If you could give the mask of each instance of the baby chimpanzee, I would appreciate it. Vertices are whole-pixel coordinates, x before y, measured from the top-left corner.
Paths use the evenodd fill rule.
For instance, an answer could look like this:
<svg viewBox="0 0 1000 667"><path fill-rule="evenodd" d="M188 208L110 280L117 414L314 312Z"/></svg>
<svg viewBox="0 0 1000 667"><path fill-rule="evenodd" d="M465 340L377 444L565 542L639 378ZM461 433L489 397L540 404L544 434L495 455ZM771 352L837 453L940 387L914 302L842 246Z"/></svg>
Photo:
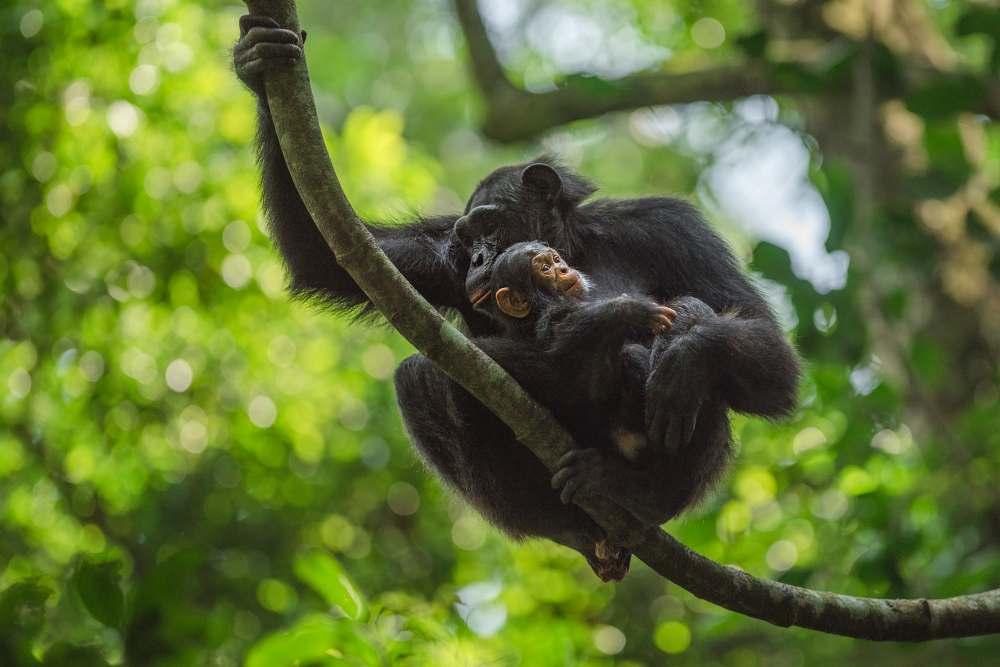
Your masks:
<svg viewBox="0 0 1000 667"><path fill-rule="evenodd" d="M504 336L474 338L474 342L506 369L534 397L553 412L579 445L560 461L560 468L552 477L525 447L473 441L450 449L427 446L446 439L415 441L428 462L496 525L515 537L543 536L580 551L603 580L620 579L628 571L629 552L608 542L600 528L571 501L581 490L611 499L647 525L659 525L700 499L727 462L730 444L726 404L715 394L703 405L688 445L675 451L647 440L644 418L644 388L658 355L713 312L699 300L682 298L665 307L650 299L623 295L610 297L562 260L558 252L538 241L511 245L491 266L471 270L466 285L471 303L498 323ZM426 386L424 391L474 405L466 393L447 380L448 387Z"/></svg>

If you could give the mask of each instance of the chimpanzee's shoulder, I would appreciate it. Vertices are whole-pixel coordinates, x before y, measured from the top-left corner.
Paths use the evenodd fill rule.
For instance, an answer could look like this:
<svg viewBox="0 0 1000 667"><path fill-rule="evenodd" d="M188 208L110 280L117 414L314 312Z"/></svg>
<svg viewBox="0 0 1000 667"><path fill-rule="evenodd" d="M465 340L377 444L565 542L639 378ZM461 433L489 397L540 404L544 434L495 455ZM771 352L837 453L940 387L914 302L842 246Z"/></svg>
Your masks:
<svg viewBox="0 0 1000 667"><path fill-rule="evenodd" d="M694 224L699 225L704 224L704 219L696 206L682 198L663 196L623 199L598 199L579 207L578 212L588 223L602 226L626 223L631 224L641 224L645 223L685 225Z"/></svg>

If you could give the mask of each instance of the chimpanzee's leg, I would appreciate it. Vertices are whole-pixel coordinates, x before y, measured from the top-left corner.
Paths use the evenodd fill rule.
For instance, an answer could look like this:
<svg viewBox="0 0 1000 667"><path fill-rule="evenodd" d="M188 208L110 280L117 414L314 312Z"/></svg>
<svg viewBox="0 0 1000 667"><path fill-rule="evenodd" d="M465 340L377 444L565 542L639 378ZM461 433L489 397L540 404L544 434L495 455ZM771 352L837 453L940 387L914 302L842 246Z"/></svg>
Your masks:
<svg viewBox="0 0 1000 667"><path fill-rule="evenodd" d="M614 417L618 430L613 437L619 453L590 449L575 450L564 456L552 480L553 488L559 490L563 502L571 502L578 493L596 494L610 499L647 525L660 525L700 499L719 476L728 460L731 446L727 409L720 397L714 396L703 406L689 446L677 452L671 452L660 443L650 441L644 431L644 390L653 359L650 348L633 344L625 346L622 352L621 386L616 388L621 398Z"/></svg>
<svg viewBox="0 0 1000 667"><path fill-rule="evenodd" d="M549 485L549 472L529 450L515 439L510 429L427 359L415 354L401 364L395 376L398 403L410 438L428 465L492 523L514 538L545 537L576 550L585 556L597 574L604 580L620 579L628 570L628 554L607 544L604 531L576 505L563 505Z"/></svg>

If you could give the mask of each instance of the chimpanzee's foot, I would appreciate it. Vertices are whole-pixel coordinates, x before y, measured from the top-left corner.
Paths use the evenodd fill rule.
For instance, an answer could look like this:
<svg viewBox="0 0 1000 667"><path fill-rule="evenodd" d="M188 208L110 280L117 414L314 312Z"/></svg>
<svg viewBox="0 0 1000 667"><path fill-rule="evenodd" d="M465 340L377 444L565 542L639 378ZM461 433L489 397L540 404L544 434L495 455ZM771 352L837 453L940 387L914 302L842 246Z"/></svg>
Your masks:
<svg viewBox="0 0 1000 667"><path fill-rule="evenodd" d="M245 15L240 18L240 37L233 50L234 65L237 76L254 92L261 92L264 73L275 67L288 67L295 64L302 56L305 32L301 36L293 31L280 27L278 23L267 17L251 15Z"/></svg>
<svg viewBox="0 0 1000 667"><path fill-rule="evenodd" d="M560 498L565 505L572 502L581 491L586 495L593 495L597 494L606 495L605 481L606 459L603 453L597 449L574 449L563 456L558 463L559 468L553 476L552 481L552 488L560 492Z"/></svg>
<svg viewBox="0 0 1000 667"><path fill-rule="evenodd" d="M594 545L594 553L593 557L588 556L588 562L597 576L604 582L613 581L621 581L629 570L631 552L627 549L615 546L606 540L601 540Z"/></svg>

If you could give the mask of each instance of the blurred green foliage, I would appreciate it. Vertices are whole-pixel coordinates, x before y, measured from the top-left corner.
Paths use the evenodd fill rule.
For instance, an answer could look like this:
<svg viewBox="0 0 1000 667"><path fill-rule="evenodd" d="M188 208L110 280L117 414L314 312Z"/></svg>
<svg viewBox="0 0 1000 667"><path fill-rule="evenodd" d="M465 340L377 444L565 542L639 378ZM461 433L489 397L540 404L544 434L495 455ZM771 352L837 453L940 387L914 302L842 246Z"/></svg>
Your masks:
<svg viewBox="0 0 1000 667"><path fill-rule="evenodd" d="M252 150L255 107L228 70L240 5L176 0L16 0L0 9L0 217L0 665L283 665L287 664L540 665L673 664L806 665L878 660L893 664L984 664L1000 647L995 637L912 646L881 646L761 624L696 600L637 564L624 584L601 585L577 556L552 544L507 542L424 471L407 444L392 397L391 372L411 348L390 330L347 322L285 297L283 269L263 230ZM683 132L653 140L637 111L552 131L545 141L613 195L693 191L766 283L810 364L799 413L785 424L735 419L740 454L732 475L706 507L669 527L680 539L709 557L791 583L861 595L950 596L1000 584L1000 422L997 417L999 133L996 124L960 112L979 103L982 90L952 78L920 90L894 110L901 151L914 156L895 199L858 230L852 174L804 133L802 111L790 97L766 123L791 128L809 155L808 175L830 214L827 250L853 253L843 287L823 293L793 272L787 250L759 240L716 206L702 174L722 157ZM349 196L364 215L402 219L411 211L455 211L484 172L540 148L488 146L474 131L481 102L465 74L464 47L447 3L437 0L317 1L299 2L310 35L307 53L331 150ZM767 51L758 20L745 3L723 0L664 2L569 3L574 12L611 12L636 38L665 48L670 68L682 69ZM984 4L940 1L928 13L968 72L996 67L996 15ZM515 40L504 53L516 81L542 87L562 74L546 53ZM728 105L692 105L677 118L727 133L750 124Z"/></svg>

